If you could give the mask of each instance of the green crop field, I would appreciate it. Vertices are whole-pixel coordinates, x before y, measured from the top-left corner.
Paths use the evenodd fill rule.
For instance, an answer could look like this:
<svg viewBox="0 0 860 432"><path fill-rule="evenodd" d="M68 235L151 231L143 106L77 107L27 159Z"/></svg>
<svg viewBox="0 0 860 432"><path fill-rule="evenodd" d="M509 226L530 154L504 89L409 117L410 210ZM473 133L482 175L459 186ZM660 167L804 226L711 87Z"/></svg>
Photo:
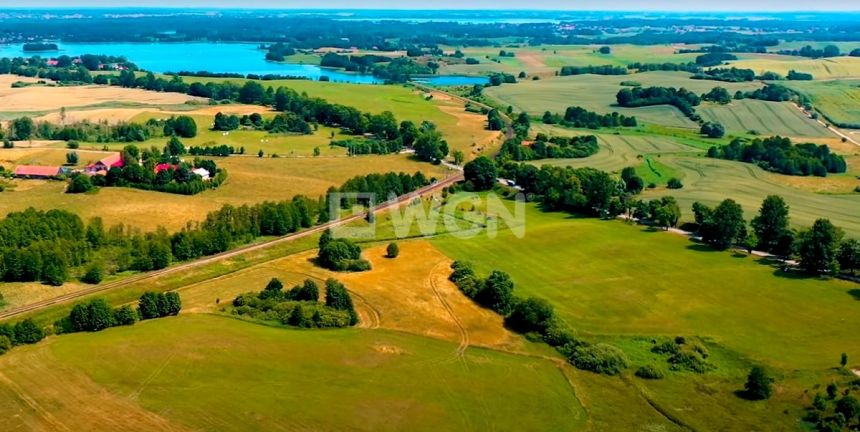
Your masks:
<svg viewBox="0 0 860 432"><path fill-rule="evenodd" d="M525 215L526 233L522 239L515 238L511 232L503 232L495 239L480 237L464 241L451 237L438 238L432 242L451 258L471 261L481 270L501 269L509 272L524 294L538 295L552 301L572 327L595 334L693 335L706 336L749 357L779 366L806 368L831 367L841 351L860 353L860 339L850 337L860 330L860 323L829 319L834 316L849 316L856 307L850 292L853 283L779 277L779 272L751 257L738 258L729 253L705 251L682 236L629 225L623 222L572 218L562 213L543 213L530 204ZM789 343L802 340L803 344Z"/></svg>
<svg viewBox="0 0 860 432"><path fill-rule="evenodd" d="M541 115L547 110L562 114L568 106L578 106L600 113L607 113L615 111L628 116L635 116L643 122L675 127L697 128L696 124L682 115L676 108L667 105L637 108L624 108L616 106L616 96L621 87L620 82L632 80L639 82L645 87L655 86L684 88L697 93L705 93L718 86L728 89L731 93L759 88L760 85L751 83L735 84L704 80L689 80L690 74L681 72L650 72L633 75L617 76L584 75L524 82L513 85L505 85L489 88L484 92L489 98L503 105L510 105L535 115Z"/></svg>
<svg viewBox="0 0 860 432"><path fill-rule="evenodd" d="M37 426L52 429L51 418L59 418L74 431L96 426L105 431L111 417L122 422L122 428L141 430L212 430L235 431L258 430L438 430L442 428L496 430L560 430L580 430L586 418L573 391L555 365L549 361L476 348L468 350L461 360L456 356L456 344L394 332L358 330L308 331L279 329L211 315L189 315L109 330L97 335L81 334L60 337L3 357L0 379L0 408L18 415L5 418L6 431Z"/></svg>
<svg viewBox="0 0 860 432"><path fill-rule="evenodd" d="M831 79L856 77L860 76L860 58L854 57L842 57L817 59L767 54L769 55L758 55L758 58L740 60L731 62L732 67L752 69L758 74L768 71L776 72L784 76L791 70L813 74L815 79Z"/></svg>
<svg viewBox="0 0 860 432"><path fill-rule="evenodd" d="M506 231L491 239L483 236L466 240L442 236L432 241L448 257L472 262L482 275L496 268L510 273L519 295L534 295L552 302L558 314L586 340L606 340L624 349L635 367L660 360L649 351L652 338L682 336L703 338L717 370L705 374L671 373L667 379L653 383L639 383L657 404L697 429L712 430L717 423L728 430L747 430L766 416L773 430L789 430L804 413L798 395L837 364L840 352L860 356L860 341L856 337L860 324L846 319L856 311L854 283L785 277L775 268L755 258L729 252L713 252L680 235L651 230L622 222L578 218L559 213L543 213L530 203L525 214L526 233L521 239ZM765 406L739 400L733 393L741 387L751 364L764 364L778 371L780 393Z"/></svg>
<svg viewBox="0 0 860 432"><path fill-rule="evenodd" d="M787 102L779 103L754 100L736 100L727 105L722 105L706 103L696 109L704 120L722 123L730 134L744 134L754 131L758 134L794 137L836 137L833 133L800 111L794 104Z"/></svg>
<svg viewBox="0 0 860 432"><path fill-rule="evenodd" d="M839 81L812 81L806 82L794 81L785 84L811 98L817 110L821 111L830 121L846 124L860 125L860 80L843 80Z"/></svg>

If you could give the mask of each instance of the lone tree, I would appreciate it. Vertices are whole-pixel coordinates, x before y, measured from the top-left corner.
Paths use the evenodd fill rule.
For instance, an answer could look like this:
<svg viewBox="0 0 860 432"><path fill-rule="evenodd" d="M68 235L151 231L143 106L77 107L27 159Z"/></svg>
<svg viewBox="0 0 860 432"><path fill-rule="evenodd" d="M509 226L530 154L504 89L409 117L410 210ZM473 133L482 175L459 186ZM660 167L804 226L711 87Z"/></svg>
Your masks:
<svg viewBox="0 0 860 432"><path fill-rule="evenodd" d="M470 162L465 165L464 170L465 180L471 183L472 187L475 191L484 191L492 189L498 175L495 163L490 159L484 156L481 156Z"/></svg>
<svg viewBox="0 0 860 432"><path fill-rule="evenodd" d="M807 274L818 275L830 272L835 273L838 269L838 263L836 258L838 246L843 233L827 219L817 219L810 230L801 233L798 250L798 254L800 258L800 266Z"/></svg>
<svg viewBox="0 0 860 432"><path fill-rule="evenodd" d="M763 367L759 366L754 366L749 373L747 381L745 384L745 393L747 398L751 400L764 400L770 398L773 392L772 385L773 380L767 373Z"/></svg>
<svg viewBox="0 0 860 432"><path fill-rule="evenodd" d="M848 361L848 357L847 353L842 353L841 355L840 364L842 368L845 368L847 365Z"/></svg>
<svg viewBox="0 0 860 432"><path fill-rule="evenodd" d="M850 239L843 242L840 246L838 251L837 260L842 271L854 274L856 273L857 269L860 269L860 241L854 239Z"/></svg>
<svg viewBox="0 0 860 432"><path fill-rule="evenodd" d="M399 255L399 246L394 241L387 246L387 257L390 258L397 258Z"/></svg>
<svg viewBox="0 0 860 432"><path fill-rule="evenodd" d="M782 236L789 231L789 207L781 197L776 195L770 195L763 201L758 215L750 222L758 241L757 247L762 250L773 253L777 250Z"/></svg>

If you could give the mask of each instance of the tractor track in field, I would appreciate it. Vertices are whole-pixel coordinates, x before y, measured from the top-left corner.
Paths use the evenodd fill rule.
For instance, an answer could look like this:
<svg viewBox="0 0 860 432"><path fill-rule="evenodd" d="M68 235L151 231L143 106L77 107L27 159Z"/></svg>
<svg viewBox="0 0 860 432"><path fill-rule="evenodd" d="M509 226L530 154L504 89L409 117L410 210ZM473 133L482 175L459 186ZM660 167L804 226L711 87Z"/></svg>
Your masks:
<svg viewBox="0 0 860 432"><path fill-rule="evenodd" d="M79 291L74 292L0 312L0 321L51 306L68 302L90 295L111 290L119 289L135 283L192 269L207 264L230 258L246 253L265 249L279 244L286 243L316 234L331 228L364 219L364 214L357 214L320 225L295 233L290 234L271 240L241 247L215 255L184 263L164 269L137 275L114 282ZM408 204L415 198L428 194L434 193L463 179L461 172L442 180L374 207L372 213L379 213Z"/></svg>
<svg viewBox="0 0 860 432"><path fill-rule="evenodd" d="M460 359L464 359L466 351L471 343L469 333L453 309L444 297L439 290L435 280L434 275L439 267L444 265L444 262L440 262L431 269L429 277L429 285L434 295L439 301L443 307L449 314L457 328L460 335L460 342L456 351L457 355Z"/></svg>

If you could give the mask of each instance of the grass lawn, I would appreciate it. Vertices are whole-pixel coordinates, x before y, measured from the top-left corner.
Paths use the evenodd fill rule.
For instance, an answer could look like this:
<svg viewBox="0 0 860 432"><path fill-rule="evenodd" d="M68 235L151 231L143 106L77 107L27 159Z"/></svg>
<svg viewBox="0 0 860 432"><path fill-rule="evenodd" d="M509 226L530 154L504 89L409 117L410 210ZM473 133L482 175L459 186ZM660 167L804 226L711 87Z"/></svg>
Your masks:
<svg viewBox="0 0 860 432"><path fill-rule="evenodd" d="M857 287L852 283L786 277L754 258L712 251L691 243L683 237L628 225L622 222L575 218L562 214L540 212L531 204L526 215L526 235L520 240L506 231L494 239L480 237L464 241L449 236L436 239L432 242L451 258L472 261L483 274L497 268L509 272L522 295L535 295L549 300L568 323L585 334L644 335L695 335L712 338L716 342L751 359L784 368L821 368L833 366L841 351L860 357L859 322L847 318L856 313L857 299L848 292Z"/></svg>
<svg viewBox="0 0 860 432"><path fill-rule="evenodd" d="M267 327L224 317L193 314L109 330L96 335L84 334L65 336L3 357L3 374L35 404L51 407L49 412L73 430L113 430L117 405L129 406L120 414L131 417L123 426L165 424L175 428L224 431L313 429L318 430L438 430L442 429L521 430L579 430L586 418L573 392L553 362L481 349L469 349L461 361L455 355L455 344L395 332L358 330L300 331ZM0 380L0 407L15 408L24 415L12 418L12 430L31 424L45 425L45 421L20 401L6 383ZM62 370L63 379L56 379L55 369ZM77 381L85 381L87 386L69 386Z"/></svg>

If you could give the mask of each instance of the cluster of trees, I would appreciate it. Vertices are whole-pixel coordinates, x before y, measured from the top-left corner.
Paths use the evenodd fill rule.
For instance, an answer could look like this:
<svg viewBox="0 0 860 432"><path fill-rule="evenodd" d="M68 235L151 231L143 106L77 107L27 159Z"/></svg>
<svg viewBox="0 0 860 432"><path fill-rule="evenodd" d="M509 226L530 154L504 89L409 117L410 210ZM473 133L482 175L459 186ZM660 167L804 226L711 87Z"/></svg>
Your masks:
<svg viewBox="0 0 860 432"><path fill-rule="evenodd" d="M242 126L255 129L262 129L264 126L264 118L258 113L254 113L240 117L235 115L218 112L214 119L213 130L220 131L230 131L238 129Z"/></svg>
<svg viewBox="0 0 860 432"><path fill-rule="evenodd" d="M11 212L0 223L0 279L6 282L23 282L38 281L57 286L62 285L67 278L70 268L82 265L88 258L90 247L85 238L86 230L83 223L77 215L63 210L38 211L31 208L21 212Z"/></svg>
<svg viewBox="0 0 860 432"><path fill-rule="evenodd" d="M337 271L359 272L370 270L371 267L370 262L361 258L361 247L350 240L345 238L333 238L330 230L326 230L321 237L319 241L318 264L323 267L330 270Z"/></svg>
<svg viewBox="0 0 860 432"><path fill-rule="evenodd" d="M616 97L618 104L623 107L638 107L669 104L676 107L686 116L694 121L699 121L700 117L695 112L694 107L701 103L701 98L697 95L683 88L680 89L660 87L639 88L635 87L633 88L625 88L619 91Z"/></svg>
<svg viewBox="0 0 860 432"><path fill-rule="evenodd" d="M727 61L737 60L739 58L732 54L725 52L709 52L699 56L695 60L696 64L702 67L711 67L720 65Z"/></svg>
<svg viewBox="0 0 860 432"><path fill-rule="evenodd" d="M45 338L46 334L43 328L36 324L33 320L29 318L14 324L4 323L0 323L0 355L5 353L15 346L34 344Z"/></svg>
<svg viewBox="0 0 860 432"><path fill-rule="evenodd" d="M373 154L382 155L401 152L402 148L402 141L398 140L391 141L375 139L348 138L343 140L332 140L329 145L347 148L350 155L362 155Z"/></svg>
<svg viewBox="0 0 860 432"><path fill-rule="evenodd" d="M32 52L53 51L57 51L60 49L56 43L50 43L32 42L30 43L25 43L22 48L24 52Z"/></svg>
<svg viewBox="0 0 860 432"><path fill-rule="evenodd" d="M811 108L811 102L804 96L800 95L791 89L787 87L777 84L766 84L763 88L755 90L751 92L743 92L739 91L734 95L735 99L743 99L745 98L776 102L796 101L801 105L807 107L807 109Z"/></svg>
<svg viewBox="0 0 860 432"><path fill-rule="evenodd" d="M798 72L794 70L790 70L787 76L787 80L806 81L810 81L814 79L813 75L809 73Z"/></svg>
<svg viewBox="0 0 860 432"><path fill-rule="evenodd" d="M244 154L245 150L244 146L237 149L233 146L221 145L216 146L205 146L201 147L193 146L188 149L188 154L195 156L211 156L226 157L235 154Z"/></svg>
<svg viewBox="0 0 860 432"><path fill-rule="evenodd" d="M741 82L749 82L756 79L756 72L750 69L741 69L733 67L731 68L713 68L700 73L696 74L691 78L698 79L712 80L736 83Z"/></svg>
<svg viewBox="0 0 860 432"><path fill-rule="evenodd" d="M766 170L788 175L825 177L829 173L844 173L847 168L846 160L841 156L831 152L827 145L818 145L809 143L799 144L792 144L791 139L776 136L763 139L755 139L751 141L739 138L734 140L727 146L713 146L708 151L708 157L740 161L756 164Z"/></svg>
<svg viewBox="0 0 860 432"><path fill-rule="evenodd" d="M437 163L446 157L450 149L433 122L424 121L417 127L413 121L404 121L398 126L394 117L390 112L383 112L382 114L371 116L370 123L367 129L371 137L365 138L338 140L332 141L331 145L347 148L351 155L370 154L386 154L399 152L405 147L414 148L416 157L423 161Z"/></svg>
<svg viewBox="0 0 860 432"><path fill-rule="evenodd" d="M278 278L272 278L261 292L242 294L234 299L232 313L240 316L244 316L263 321L269 321L300 328L338 328L352 326L358 323L358 317L349 293L343 284L334 279L328 279L325 283L325 303L320 303L320 289L316 282L309 279L285 292L283 284Z"/></svg>
<svg viewBox="0 0 860 432"><path fill-rule="evenodd" d="M598 129L602 127L634 127L639 125L635 116L625 116L613 111L611 114L599 114L577 106L572 106L567 108L563 117L546 110L542 118L543 123L548 124L559 124L570 127L581 128Z"/></svg>
<svg viewBox="0 0 860 432"><path fill-rule="evenodd" d="M693 62L685 63L642 63L638 62L627 65L627 69L639 72L664 71L676 71L693 73L694 74L702 72L703 67Z"/></svg>
<svg viewBox="0 0 860 432"><path fill-rule="evenodd" d="M83 121L58 125L46 121L34 122L30 117L21 117L11 121L9 126L8 137L13 140L28 140L35 139L90 142L140 142L163 136L164 129L163 124L153 119L144 124L121 122L112 125L107 122L94 123L87 121Z"/></svg>
<svg viewBox="0 0 860 432"><path fill-rule="evenodd" d="M570 363L581 369L611 375L615 375L627 368L629 363L623 352L618 348L605 344L591 345L574 337L573 332L555 315L553 307L545 300L535 297L519 298L514 295L515 286L509 275L504 272L495 270L486 278L479 277L469 263L457 261L452 264L452 273L449 278L467 296L482 306L494 311L505 318L505 326L522 334L533 335L553 347L565 356Z"/></svg>
<svg viewBox="0 0 860 432"><path fill-rule="evenodd" d="M681 212L680 207L674 197L667 196L661 198L649 201L630 201L628 210L631 212L632 217L643 222L647 221L656 226L666 229L677 226L681 216Z"/></svg>
<svg viewBox="0 0 860 432"><path fill-rule="evenodd" d="M560 69L559 74L561 76L569 76L589 74L600 75L624 75L628 74L628 68L610 65L596 66L590 65L588 66L565 66Z"/></svg>
<svg viewBox="0 0 860 432"><path fill-rule="evenodd" d="M404 83L409 81L415 75L427 75L434 74L440 65L434 62L429 62L425 64L419 63L409 58L402 57L394 59L389 62L376 65L372 71L373 76L382 79L387 83Z"/></svg>
<svg viewBox="0 0 860 432"><path fill-rule="evenodd" d="M841 55L839 47L832 45L828 45L821 49L816 49L809 45L807 45L799 49L789 50L779 50L778 53L784 55L798 56L816 59L817 58L822 58L837 57Z"/></svg>
<svg viewBox="0 0 860 432"><path fill-rule="evenodd" d="M196 122L192 117L184 115L180 115L178 116L173 116L163 121L163 131L165 136L177 136L183 138L192 138L197 136L197 126Z"/></svg>
<svg viewBox="0 0 860 432"><path fill-rule="evenodd" d="M503 84L513 84L517 83L517 78L513 75L505 73L494 73L489 76L489 81L488 86L499 86Z"/></svg>
<svg viewBox="0 0 860 432"><path fill-rule="evenodd" d="M805 272L812 275L827 274L836 274L840 271L853 273L860 268L860 242L853 239L844 239L844 233L827 219L817 219L811 228L797 232L790 229L789 207L781 197L773 195L765 198L757 216L753 218L748 230L741 206L729 198L712 209L700 203L694 203L693 210L698 234L704 242L717 249L726 249L738 244L749 250L755 249L767 252L786 260L795 256L799 257L799 266Z"/></svg>
<svg viewBox="0 0 860 432"><path fill-rule="evenodd" d="M710 138L716 139L725 136L726 131L724 126L720 123L716 122L704 122L700 128L700 133Z"/></svg>
<svg viewBox="0 0 860 432"><path fill-rule="evenodd" d="M732 101L732 97L729 93L728 90L722 87L716 87L707 93L706 93L701 96L702 100L709 101L721 104L727 104Z"/></svg>
<svg viewBox="0 0 860 432"><path fill-rule="evenodd" d="M626 191L626 185L608 173L591 168L576 169L569 167L543 166L539 168L532 165L509 162L504 165L500 171L502 177L514 180L526 194L530 194L550 211L564 211L602 217L616 217L625 211L625 202L629 199L630 193Z"/></svg>
<svg viewBox="0 0 860 432"><path fill-rule="evenodd" d="M536 137L534 142L527 146L523 144L521 138L508 139L503 145L497 157L501 160L528 161L542 159L571 158L583 158L595 154L598 150L597 136L589 135L566 137L557 136L549 137L541 133Z"/></svg>
<svg viewBox="0 0 860 432"><path fill-rule="evenodd" d="M826 385L824 394L817 392L803 419L804 421L815 425L816 431L839 432L850 429L854 426L860 425L860 402L855 395L850 393L857 388L849 383L843 391L835 381Z"/></svg>
<svg viewBox="0 0 860 432"><path fill-rule="evenodd" d="M296 50L290 46L280 43L276 43L266 47L266 60L271 61L281 62L285 60L285 58L296 54Z"/></svg>
<svg viewBox="0 0 860 432"><path fill-rule="evenodd" d="M161 293L147 292L140 297L137 310L127 305L116 308L111 307L109 303L103 299L95 299L85 303L76 304L67 316L54 323L54 332L60 334L78 332L95 332L116 326L133 325L136 321L177 315L182 308L181 301L178 293L174 292Z"/></svg>
<svg viewBox="0 0 860 432"><path fill-rule="evenodd" d="M392 61L391 57L375 55L340 55L329 52L322 57L320 65L323 67L338 68L351 72L366 73L372 72L379 63L387 63Z"/></svg>
<svg viewBox="0 0 860 432"><path fill-rule="evenodd" d="M111 167L104 176L94 176L90 178L94 186L115 187L130 187L138 189L149 190L186 195L193 195L203 191L219 187L227 178L227 171L219 168L213 160L196 158L190 163L178 160L180 156L186 153L185 147L176 137L172 137L162 152L155 148L142 151L134 145L128 145L122 150L123 168ZM191 170L201 168L207 170L210 175L210 180L204 180ZM155 169L159 164L171 164L168 168Z"/></svg>
<svg viewBox="0 0 860 432"><path fill-rule="evenodd" d="M375 173L351 178L337 188L329 188L326 198L327 209L338 207L345 209L349 209L358 204L369 207L373 204L372 200L379 202L410 193L430 184L432 180L428 180L424 174L419 171L413 175L391 172L383 174ZM337 206L333 207L329 200L340 197L341 201ZM357 197L356 194L361 194L362 198Z"/></svg>

